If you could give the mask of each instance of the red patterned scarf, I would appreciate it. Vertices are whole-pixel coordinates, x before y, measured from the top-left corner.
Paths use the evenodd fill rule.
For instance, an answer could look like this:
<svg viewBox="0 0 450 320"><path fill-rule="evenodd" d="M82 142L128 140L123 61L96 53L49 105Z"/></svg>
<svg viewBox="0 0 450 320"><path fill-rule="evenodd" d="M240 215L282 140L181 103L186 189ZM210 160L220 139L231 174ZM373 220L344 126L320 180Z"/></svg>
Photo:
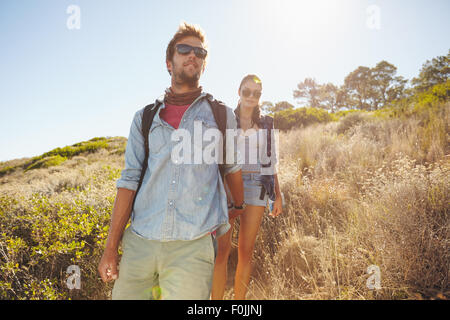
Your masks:
<svg viewBox="0 0 450 320"><path fill-rule="evenodd" d="M192 91L186 92L187 93L177 94L172 92L171 88L166 89L164 100L165 103L173 105L189 105L198 97L199 97L202 91L202 87L200 85L200 87Z"/></svg>

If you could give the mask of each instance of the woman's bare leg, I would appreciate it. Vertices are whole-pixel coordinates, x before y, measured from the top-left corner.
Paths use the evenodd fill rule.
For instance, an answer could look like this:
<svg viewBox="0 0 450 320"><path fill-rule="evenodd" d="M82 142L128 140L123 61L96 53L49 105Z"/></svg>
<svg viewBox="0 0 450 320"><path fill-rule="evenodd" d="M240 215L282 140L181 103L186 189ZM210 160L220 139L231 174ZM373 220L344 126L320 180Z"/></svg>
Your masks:
<svg viewBox="0 0 450 320"><path fill-rule="evenodd" d="M259 206L248 205L245 210L245 211L240 217L239 237L238 244L238 262L236 271L234 288L236 300L244 300L246 295L251 274L252 266L252 259L255 241L264 213L265 207Z"/></svg>
<svg viewBox="0 0 450 320"><path fill-rule="evenodd" d="M218 250L214 268L213 281L211 295L211 300L222 300L224 294L227 278L227 268L228 260L231 248L231 241L234 223L235 219L231 219L230 222L231 227L227 233L222 236L218 238Z"/></svg>

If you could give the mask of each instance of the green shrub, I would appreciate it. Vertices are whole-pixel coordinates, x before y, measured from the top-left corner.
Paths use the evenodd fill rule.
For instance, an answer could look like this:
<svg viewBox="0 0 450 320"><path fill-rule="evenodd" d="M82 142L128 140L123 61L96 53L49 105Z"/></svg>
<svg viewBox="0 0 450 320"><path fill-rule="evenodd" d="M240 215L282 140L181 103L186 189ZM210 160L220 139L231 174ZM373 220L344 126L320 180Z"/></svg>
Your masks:
<svg viewBox="0 0 450 320"><path fill-rule="evenodd" d="M289 130L294 128L298 128L305 127L312 124L317 123L323 123L335 121L339 118L334 115L329 113L326 110L314 108L299 108L297 109L289 109L281 111L276 113L274 117L274 122L275 128L282 130Z"/></svg>
<svg viewBox="0 0 450 320"><path fill-rule="evenodd" d="M446 83L438 84L426 91L415 95L412 105L412 110L409 111L413 114L418 114L423 112L427 112L428 109L436 110L441 105L445 102L449 100L450 96L450 79Z"/></svg>
<svg viewBox="0 0 450 320"><path fill-rule="evenodd" d="M5 175L15 171L16 169L17 168L12 166L8 166L6 167L5 167L1 169L0 170L0 177L4 176Z"/></svg>
<svg viewBox="0 0 450 320"><path fill-rule="evenodd" d="M6 196L0 196L0 211L6 214L0 214L0 252L5 253L0 258L0 299L78 299L107 298L108 286L103 284L98 278L96 266L102 254L109 227L110 214L114 199L113 195L105 194L105 199L99 199L95 205L89 203L92 196L92 184L89 190L69 190L67 198L59 199L53 195L48 197L43 195L35 194L29 198L21 199L20 203L14 198ZM82 290L69 290L66 283L68 276L66 270L71 265L77 265L81 270Z"/></svg>
<svg viewBox="0 0 450 320"><path fill-rule="evenodd" d="M382 119L397 117L408 117L412 116L427 117L428 112L434 113L438 113L442 111L443 107L450 97L450 80L445 83L438 84L423 92L417 93L415 95L409 96L400 100L397 100L382 108L373 112L373 115Z"/></svg>
<svg viewBox="0 0 450 320"><path fill-rule="evenodd" d="M95 137L89 140L89 141L93 142L100 141L106 141L109 139L105 137Z"/></svg>
<svg viewBox="0 0 450 320"><path fill-rule="evenodd" d="M39 168L47 168L53 166L59 165L68 159L59 155L55 155L55 156L46 157L35 162L28 166L25 170L26 171Z"/></svg>
<svg viewBox="0 0 450 320"><path fill-rule="evenodd" d="M28 170L43 167L48 167L54 165L58 165L64 161L60 159L65 158L64 160L68 159L85 152L92 153L100 149L108 147L107 138L95 138L94 137L95 141L89 141L77 143L71 146L67 146L62 148L57 148L45 153L40 156L35 157L29 162L24 165L25 170Z"/></svg>
<svg viewBox="0 0 450 320"><path fill-rule="evenodd" d="M367 121L369 117L367 113L368 112L364 112L360 111L361 112L355 112L347 113L347 115L340 120L336 130L337 135L338 134L342 134L344 133L352 127L356 126L356 125L361 123Z"/></svg>
<svg viewBox="0 0 450 320"><path fill-rule="evenodd" d="M342 110L335 113L335 116L339 118L339 119L344 117L348 115L354 113L358 113L365 112L367 111L355 109L351 109L349 110Z"/></svg>
<svg viewBox="0 0 450 320"><path fill-rule="evenodd" d="M108 145L104 139L99 141L85 142L78 143L73 146L67 146L63 148L57 148L46 153L44 153L41 157L51 156L58 155L69 158L85 152L93 152L97 150L102 148L106 148Z"/></svg>

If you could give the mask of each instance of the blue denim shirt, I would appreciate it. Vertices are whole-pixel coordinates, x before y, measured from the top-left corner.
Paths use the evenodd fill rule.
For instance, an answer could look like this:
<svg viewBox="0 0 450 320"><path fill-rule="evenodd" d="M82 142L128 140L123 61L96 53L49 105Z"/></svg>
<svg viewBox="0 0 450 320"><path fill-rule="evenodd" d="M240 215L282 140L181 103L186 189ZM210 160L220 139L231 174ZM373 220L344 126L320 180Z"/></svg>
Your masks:
<svg viewBox="0 0 450 320"><path fill-rule="evenodd" d="M163 241L184 240L191 240L199 238L210 232L217 230L217 236L223 235L230 228L228 213L226 194L222 180L220 176L217 163L209 164L204 162L200 164L175 162L171 158L172 148L181 142L171 140L172 132L177 131L159 116L160 110L165 107L162 98L158 98L162 103L153 120L149 134L149 151L148 168L144 176L142 186L137 194L131 220L131 227L133 232L147 239ZM144 108L136 112L131 127L125 153L125 167L116 183L116 187L137 190L143 160L145 155L144 142L141 131L142 117ZM202 93L186 110L177 129L187 129L194 138L194 121L201 123L203 135L208 128L217 128L211 108L205 97L206 93ZM227 162L225 166L225 174L233 173L241 170L238 152L235 147L234 163ZM235 117L231 108L227 107L227 129L236 129L237 125ZM210 143L202 140L202 150ZM195 142L190 141L193 150Z"/></svg>

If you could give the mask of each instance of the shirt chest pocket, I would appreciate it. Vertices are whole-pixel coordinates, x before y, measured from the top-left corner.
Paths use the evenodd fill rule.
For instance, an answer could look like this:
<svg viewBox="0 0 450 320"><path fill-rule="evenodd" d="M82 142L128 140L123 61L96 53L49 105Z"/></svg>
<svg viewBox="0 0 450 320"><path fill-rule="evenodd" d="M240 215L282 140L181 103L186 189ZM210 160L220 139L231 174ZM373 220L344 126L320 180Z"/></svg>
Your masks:
<svg viewBox="0 0 450 320"><path fill-rule="evenodd" d="M214 128L218 130L218 126L215 121L214 118L210 118L205 116L197 116L194 120L194 128L197 122L198 127L200 124L201 126L204 131L208 129Z"/></svg>
<svg viewBox="0 0 450 320"><path fill-rule="evenodd" d="M222 135L214 119L210 119L206 117L198 117L194 119L193 142L195 148L197 152L201 152L203 154L203 158L206 156L208 159L203 159L207 163L210 164L212 160L210 158L214 158L216 155L214 150L220 151ZM217 156L220 156L220 152Z"/></svg>
<svg viewBox="0 0 450 320"><path fill-rule="evenodd" d="M157 155L161 153L161 151L166 144L167 143L165 135L164 128L161 124L155 123L153 123L149 133L149 151L150 155Z"/></svg>

